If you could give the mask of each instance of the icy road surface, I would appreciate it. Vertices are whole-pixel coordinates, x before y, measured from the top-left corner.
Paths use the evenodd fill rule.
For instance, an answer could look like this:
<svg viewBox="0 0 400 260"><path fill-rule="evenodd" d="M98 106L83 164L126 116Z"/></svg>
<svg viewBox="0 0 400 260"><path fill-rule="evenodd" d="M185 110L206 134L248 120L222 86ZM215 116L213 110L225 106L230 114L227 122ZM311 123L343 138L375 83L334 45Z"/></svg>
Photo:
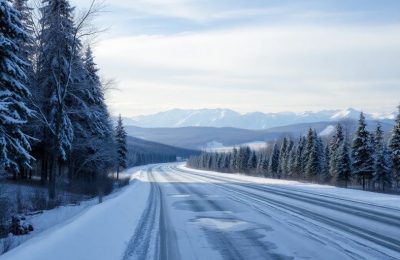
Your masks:
<svg viewBox="0 0 400 260"><path fill-rule="evenodd" d="M145 167L134 172L132 184L120 195L90 209L72 221L31 240L0 258L9 259L150 259L186 260L191 259L207 260L220 259L384 259L400 259L400 197L317 185L302 184L297 182L274 180L236 175L199 171L186 168L181 164L162 164Z"/></svg>

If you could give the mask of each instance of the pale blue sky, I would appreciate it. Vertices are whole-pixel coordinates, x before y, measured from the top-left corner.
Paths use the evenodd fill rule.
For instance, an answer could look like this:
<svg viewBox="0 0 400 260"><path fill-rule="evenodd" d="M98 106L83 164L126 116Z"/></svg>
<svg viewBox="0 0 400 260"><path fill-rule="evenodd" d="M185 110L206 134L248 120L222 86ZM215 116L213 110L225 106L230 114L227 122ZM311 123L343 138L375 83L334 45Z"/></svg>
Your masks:
<svg viewBox="0 0 400 260"><path fill-rule="evenodd" d="M314 110L352 107L370 112L392 112L400 101L400 1L350 0L222 0L218 1L180 0L108 0L107 11L98 20L99 24L111 28L102 37L94 50L103 74L116 79L120 90L112 93L109 98L109 103L114 113L122 113L127 116L150 113L173 108L231 108L242 112L257 111L269 112ZM90 1L75 1L80 6Z"/></svg>

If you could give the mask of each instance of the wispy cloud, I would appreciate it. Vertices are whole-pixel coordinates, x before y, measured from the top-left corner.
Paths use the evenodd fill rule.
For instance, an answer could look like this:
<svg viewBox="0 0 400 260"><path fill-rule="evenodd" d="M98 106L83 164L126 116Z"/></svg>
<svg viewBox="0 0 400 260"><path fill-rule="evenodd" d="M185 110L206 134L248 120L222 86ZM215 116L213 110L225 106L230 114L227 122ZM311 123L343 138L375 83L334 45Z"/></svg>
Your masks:
<svg viewBox="0 0 400 260"><path fill-rule="evenodd" d="M398 102L400 79L398 72L400 65L400 24L391 26L361 27L293 26L258 26L225 30L178 34L125 37L103 41L96 50L99 61L106 71L120 80L120 86L126 98L150 102L188 106L199 103L207 106L210 101L210 92L230 99L219 99L220 106L247 106L250 111L267 103L276 110L283 110L287 103L298 104L297 106L309 109L327 106L334 108L347 106L379 108L383 102L374 98L378 95L383 98L388 107L393 106ZM178 90L180 94L179 98L174 95ZM340 99L331 97L336 94ZM132 106L130 112L136 110Z"/></svg>
<svg viewBox="0 0 400 260"><path fill-rule="evenodd" d="M374 1L370 0L297 0L256 0L252 1L236 0L203 1L191 0L136 0L132 1L114 0L108 2L110 12L105 14L98 22L113 28L102 39L96 49L97 60L104 74L117 79L121 90L112 94L109 101L114 111L129 115L153 112L169 108L230 107L244 112L253 110L272 111L292 110L296 111L352 107L372 111L392 111L399 101L400 91L400 75L398 71L400 64L400 2L393 0ZM90 0L75 1L77 5L83 5Z"/></svg>

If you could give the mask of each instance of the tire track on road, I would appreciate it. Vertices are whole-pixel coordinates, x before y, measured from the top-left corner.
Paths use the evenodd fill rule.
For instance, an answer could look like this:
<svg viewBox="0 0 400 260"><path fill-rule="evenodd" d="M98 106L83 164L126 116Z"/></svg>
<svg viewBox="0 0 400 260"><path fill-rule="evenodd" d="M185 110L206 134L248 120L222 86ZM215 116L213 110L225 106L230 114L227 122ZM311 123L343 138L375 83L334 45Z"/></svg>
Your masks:
<svg viewBox="0 0 400 260"><path fill-rule="evenodd" d="M211 182L212 184L224 189L229 193L235 192L239 196L245 197L245 201L252 201L262 205L271 205L275 208L280 209L284 209L299 215L325 224L329 226L345 232L362 238L392 250L395 252L400 253L400 242L399 240L384 236L370 231L329 217L295 206L292 204L288 204L276 199L267 198L261 195L235 188L235 187L242 187L242 185L231 183L227 184ZM228 181L225 179L214 177L199 174L183 170L175 167L174 170L197 177L220 181ZM390 258L392 257L379 250L375 249L374 250ZM370 248L369 246L356 242L359 244L368 248ZM260 209L257 209L262 213L268 215ZM262 190L268 192L270 191Z"/></svg>

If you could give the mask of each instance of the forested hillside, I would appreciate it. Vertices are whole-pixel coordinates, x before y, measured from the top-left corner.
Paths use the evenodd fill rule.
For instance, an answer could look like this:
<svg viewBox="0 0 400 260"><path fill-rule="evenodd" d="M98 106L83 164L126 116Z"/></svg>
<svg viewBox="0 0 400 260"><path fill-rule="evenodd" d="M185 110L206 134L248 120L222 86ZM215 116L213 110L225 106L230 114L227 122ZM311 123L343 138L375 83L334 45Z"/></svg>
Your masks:
<svg viewBox="0 0 400 260"><path fill-rule="evenodd" d="M185 149L153 142L152 142L129 136L127 140L128 148L128 154L127 159L129 167L142 165L154 163L169 162L175 162L178 158L186 159L194 155L199 155L201 151L191 150Z"/></svg>
<svg viewBox="0 0 400 260"><path fill-rule="evenodd" d="M390 134L389 140L386 136L379 123L373 132L368 131L365 116L361 113L357 128L354 133L341 124L337 124L334 135L330 138L318 136L316 131L310 128L307 134L297 139L286 137L270 143L267 149L263 151L253 151L248 147L242 147L227 153L204 153L200 156L190 158L188 165L194 168L226 172L265 176L271 178L300 180L318 183L329 183L344 187L352 186L375 191L399 191L400 171L400 106L399 113L396 120L396 124Z"/></svg>

